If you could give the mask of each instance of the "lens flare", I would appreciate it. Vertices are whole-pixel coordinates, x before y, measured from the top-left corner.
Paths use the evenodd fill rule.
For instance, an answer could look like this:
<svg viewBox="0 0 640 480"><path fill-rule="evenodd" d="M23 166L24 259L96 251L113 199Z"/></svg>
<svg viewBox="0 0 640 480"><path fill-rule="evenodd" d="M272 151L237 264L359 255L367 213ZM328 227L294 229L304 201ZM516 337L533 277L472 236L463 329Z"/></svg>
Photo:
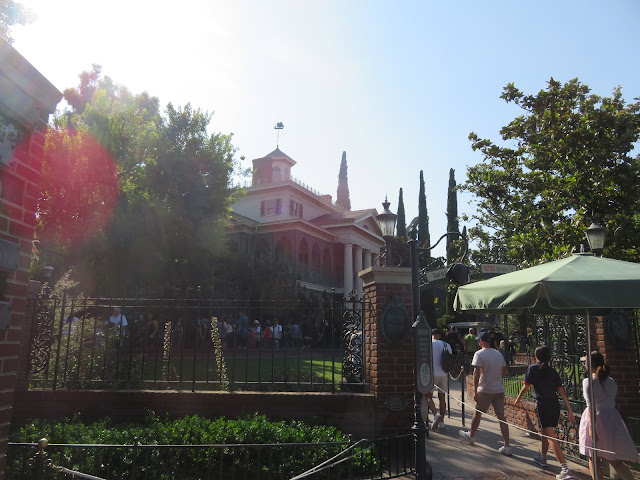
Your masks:
<svg viewBox="0 0 640 480"><path fill-rule="evenodd" d="M60 128L50 128L47 134L42 172L41 194L38 205L38 238L52 240L68 245L77 244L102 231L110 219L118 197L119 187L119 179L117 167L111 155L105 147L88 134Z"/></svg>

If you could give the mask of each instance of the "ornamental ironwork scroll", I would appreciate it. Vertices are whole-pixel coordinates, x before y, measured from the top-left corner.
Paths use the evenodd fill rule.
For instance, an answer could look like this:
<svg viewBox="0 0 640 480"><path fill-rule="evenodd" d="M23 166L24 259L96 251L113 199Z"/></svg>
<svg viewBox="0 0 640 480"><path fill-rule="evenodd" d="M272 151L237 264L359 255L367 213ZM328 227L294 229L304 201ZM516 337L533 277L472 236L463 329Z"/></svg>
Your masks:
<svg viewBox="0 0 640 480"><path fill-rule="evenodd" d="M32 325L29 362L29 374L39 373L47 370L50 358L51 347L54 337L54 314L55 308L51 308L53 300L45 297L36 299L32 317Z"/></svg>
<svg viewBox="0 0 640 480"><path fill-rule="evenodd" d="M364 383L364 357L363 324L362 315L364 305L362 301L357 299L355 294L352 290L349 295L346 306L347 307L343 313L343 343L344 347L343 356L343 376L349 383Z"/></svg>
<svg viewBox="0 0 640 480"><path fill-rule="evenodd" d="M586 354L587 349L586 340L586 318L581 315L556 316L548 315L535 315L535 337L537 345L546 345L551 349L553 366L559 374L564 386L565 391L570 401L581 404L585 404L582 395L582 387L583 371L582 364L579 359Z"/></svg>

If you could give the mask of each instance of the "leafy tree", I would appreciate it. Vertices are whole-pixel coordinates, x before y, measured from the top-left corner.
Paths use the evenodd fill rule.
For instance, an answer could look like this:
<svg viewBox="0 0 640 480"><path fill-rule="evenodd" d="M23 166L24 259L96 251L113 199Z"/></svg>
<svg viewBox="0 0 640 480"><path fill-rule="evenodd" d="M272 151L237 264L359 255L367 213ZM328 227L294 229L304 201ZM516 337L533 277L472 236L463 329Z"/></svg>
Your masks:
<svg viewBox="0 0 640 480"><path fill-rule="evenodd" d="M15 25L25 25L30 23L36 18L33 12L26 8L20 3L13 0L2 0L0 3L0 36L4 37L9 43L13 43L13 38L11 36L11 28Z"/></svg>
<svg viewBox="0 0 640 480"><path fill-rule="evenodd" d="M584 241L584 231L594 219L607 228L608 237L604 255L632 261L640 261L640 219L638 212L640 193L640 159L632 151L640 136L640 103L625 104L619 87L614 89L612 97L602 97L590 93L590 89L575 79L563 84L551 78L546 88L534 95L526 95L512 84L506 86L501 97L508 103L514 103L525 112L500 130L504 146L470 133L472 148L483 153L484 162L469 168L467 183L462 187L478 196L478 211L474 216L479 225L471 232L479 240L479 251L474 255L478 262L488 259L517 262L524 266L568 255Z"/></svg>
<svg viewBox="0 0 640 480"><path fill-rule="evenodd" d="M403 191L400 187L399 193L396 228L397 236L403 237L407 237L406 224L405 209L403 199Z"/></svg>
<svg viewBox="0 0 640 480"><path fill-rule="evenodd" d="M61 271L74 267L78 278L90 291L91 285L122 289L140 285L149 286L196 284L207 286L211 283L210 267L216 256L225 249L224 224L237 190L230 186L230 176L235 167L234 152L230 135L206 133L212 116L193 107L176 108L169 104L162 116L157 99L145 93L133 95L125 88L102 76L97 65L92 72L83 72L79 88L64 91L71 109L54 118L46 139L37 233L43 255Z"/></svg>
<svg viewBox="0 0 640 480"><path fill-rule="evenodd" d="M421 169L420 174L420 184L418 204L418 240L422 246L430 246L429 219L427 210L425 186L423 172ZM431 256L430 252L427 252L427 258L428 260Z"/></svg>

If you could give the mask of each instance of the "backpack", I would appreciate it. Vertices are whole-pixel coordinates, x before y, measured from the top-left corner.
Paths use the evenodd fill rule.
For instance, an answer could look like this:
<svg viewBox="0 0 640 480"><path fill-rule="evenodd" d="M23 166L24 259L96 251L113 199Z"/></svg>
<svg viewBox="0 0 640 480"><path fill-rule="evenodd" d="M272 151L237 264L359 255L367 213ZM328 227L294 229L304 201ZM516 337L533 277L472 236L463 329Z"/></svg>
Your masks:
<svg viewBox="0 0 640 480"><path fill-rule="evenodd" d="M447 342L444 342L441 361L442 369L445 373L449 373L453 371L455 366L455 356L446 349Z"/></svg>
<svg viewBox="0 0 640 480"><path fill-rule="evenodd" d="M453 354L456 355L459 348L459 338L457 333L453 332L449 332L445 338L444 341L450 345Z"/></svg>

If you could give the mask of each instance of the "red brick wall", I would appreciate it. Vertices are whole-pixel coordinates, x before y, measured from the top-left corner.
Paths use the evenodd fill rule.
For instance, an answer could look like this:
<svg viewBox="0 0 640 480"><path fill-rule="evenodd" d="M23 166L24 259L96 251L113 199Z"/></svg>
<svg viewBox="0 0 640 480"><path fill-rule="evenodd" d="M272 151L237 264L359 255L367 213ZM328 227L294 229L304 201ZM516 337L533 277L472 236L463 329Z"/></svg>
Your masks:
<svg viewBox="0 0 640 480"><path fill-rule="evenodd" d="M158 391L24 391L16 393L13 422L19 424L29 418L57 418L69 416L77 412L96 418L108 417L115 418L141 418L149 408L158 414L168 413L177 416L191 415L235 417L257 412L273 419L302 419L321 416L328 423L360 438L374 438L375 397L369 394L358 394L251 392L196 392Z"/></svg>
<svg viewBox="0 0 640 480"><path fill-rule="evenodd" d="M409 315L407 320L410 324L412 300L409 268L401 274L406 276L407 284L394 284L375 282L364 286L364 296L373 308L366 308L365 314L366 362L366 377L370 383L370 392L375 396L375 418L376 436L380 436L409 433L413 423L414 401L414 377L413 340L411 332L401 345L391 345L383 337L380 326L381 317L385 307L394 294L402 300ZM402 395L407 403L406 409L395 413L386 407L385 403L391 395Z"/></svg>
<svg viewBox="0 0 640 480"><path fill-rule="evenodd" d="M0 196L0 238L18 244L20 251L20 257L18 269L7 274L5 300L11 303L11 320L9 330L0 331L0 479L4 478L5 453L7 446L17 374L26 368L25 345L29 341L24 334L27 318L25 314L27 299L30 263L37 202L39 191L40 171L44 146L44 132L34 130L29 138L17 146L15 153L15 163L1 170L2 192Z"/></svg>
<svg viewBox="0 0 640 480"><path fill-rule="evenodd" d="M611 377L614 378L618 387L618 392L616 406L623 416L640 416L640 376L638 372L639 367L637 361L635 346L634 342L631 340L626 348L620 348L611 343L605 332L604 326L607 319L606 317L590 317L593 325L592 333L595 329L595 337L591 340L596 343L597 347L604 357L606 363L611 367ZM628 316L631 322L632 316L629 312Z"/></svg>

